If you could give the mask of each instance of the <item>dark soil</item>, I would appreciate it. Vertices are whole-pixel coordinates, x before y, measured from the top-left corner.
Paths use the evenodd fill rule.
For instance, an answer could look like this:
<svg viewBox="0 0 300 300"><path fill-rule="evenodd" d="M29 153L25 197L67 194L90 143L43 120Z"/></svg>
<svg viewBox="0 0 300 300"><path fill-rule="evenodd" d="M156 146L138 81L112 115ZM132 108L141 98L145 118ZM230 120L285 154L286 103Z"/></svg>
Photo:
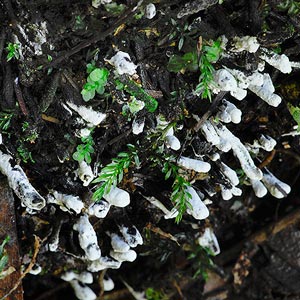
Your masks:
<svg viewBox="0 0 300 300"><path fill-rule="evenodd" d="M93 201L91 197L97 185L92 183L86 188L74 174L79 164L72 157L80 140L76 132L87 126L76 121L76 111L71 114L65 107L66 102L91 106L94 110L106 113L106 119L93 130L94 150L91 167L99 171L122 151L127 151L127 144L136 145L142 168L128 167L119 186L130 193L132 203L124 208L112 207L106 219L89 218L98 235L98 241L103 255L108 255L110 250L109 238L104 232L114 230L122 223L134 224L143 236L144 244L136 248L139 257L132 263L123 263L120 269L105 271L115 282L115 290L101 294L101 277L103 272L94 273L94 283L90 286L101 299L135 299L124 285L124 281L138 292L153 288L166 296L148 299L300 299L299 226L297 216L292 215L292 227L285 217L297 211L300 201L298 187L299 182L300 142L299 136L282 136L292 131L295 124L286 104L299 105L299 72L295 69L291 74L283 74L269 66L265 70L271 74L276 91L284 99L278 108L271 107L249 91L246 99L239 102L227 93L226 98L243 111L241 124L229 124L228 128L244 143L251 142L261 134L270 135L278 142L273 156L262 150L254 159L257 166L263 161L269 170L293 189L284 199L277 199L269 195L261 199L256 197L251 187L240 183L243 195L224 202L219 193L210 197L210 218L200 221L185 213L180 223L164 219L162 212L147 201L144 196L154 196L170 209L173 205L170 200L173 179L165 180L160 165L153 166L152 134L156 124L156 116L161 112L167 121L176 123L176 135L183 146L180 153L166 148L166 153L176 156L182 155L195 158L194 150L204 156L212 150L202 135L194 130L197 122L193 115L203 116L207 111L214 113L219 104L197 96L193 92L198 82L199 72L170 72L167 67L169 59L173 54L182 54L196 50L200 35L203 41L215 40L224 34L230 41L235 36L256 36L260 44L269 49L279 49L293 61L300 61L300 14L277 7L284 1L288 8L294 1L226 0L221 5L214 1L169 1L155 1L157 15L151 20L132 11L137 1L115 1L125 6L122 12L107 11L102 4L97 10L86 0L0 0L0 102L1 112L13 113L9 128L2 131L1 151L12 155L16 163L20 164L34 187L45 197L51 190L82 197L86 207ZM23 263L27 266L34 249L34 235L39 236L42 241L36 263L43 268L39 275L28 274L23 281L24 299L36 300L75 299L72 288L59 278L68 269L80 271L86 270L86 262L79 258L84 254L79 245L77 233L71 229L79 215L59 210L57 205L51 204L34 214L27 213L16 196L15 202L20 251ZM144 108L136 117L145 120L145 130L139 135L134 135L131 128L133 119L122 114L122 108L130 96L128 92L116 90L113 66L107 62L117 50L126 51L137 66L137 75L121 77L125 80L133 80L158 101L158 109L153 113ZM83 101L80 92L87 79L86 67L93 59L98 67L106 67L110 74L104 95L97 95L88 103ZM241 53L233 58L223 58L213 65L217 70L224 65L231 68L254 69L259 59L256 54ZM209 190L215 190L218 183L226 184L220 173L218 163L213 163L209 175L198 176L192 185L207 195ZM197 245L197 239L204 231L205 227L212 227L220 245L221 253L216 257L211 257ZM41 23L46 22L48 32L39 56L35 54L32 44L25 40L19 28L24 28L29 39L34 40L36 33L32 25ZM7 60L7 44L14 41L15 35L24 48L23 58ZM59 247L56 252L49 252L48 240L61 224ZM235 169L241 168L231 152L222 155L222 160ZM177 17L186 7L190 10L193 5L204 7L195 13L189 12L181 18ZM284 224L277 235L272 232L282 218ZM264 240L257 240L257 233L262 230L268 235ZM239 209L232 210L233 204L239 204ZM183 46L177 49L182 38ZM189 259L192 252L197 256ZM197 174L189 174L190 179Z"/></svg>

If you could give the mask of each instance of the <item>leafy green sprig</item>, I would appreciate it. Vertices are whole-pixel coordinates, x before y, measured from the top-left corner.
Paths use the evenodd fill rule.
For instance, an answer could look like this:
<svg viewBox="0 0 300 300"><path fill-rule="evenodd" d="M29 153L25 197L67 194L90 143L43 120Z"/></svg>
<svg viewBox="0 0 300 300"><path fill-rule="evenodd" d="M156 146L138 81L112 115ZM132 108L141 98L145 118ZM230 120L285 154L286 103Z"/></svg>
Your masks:
<svg viewBox="0 0 300 300"><path fill-rule="evenodd" d="M202 51L199 62L200 75L199 79L199 83L196 87L195 92L197 94L201 94L201 99L206 99L208 98L211 102L211 89L215 84L213 77L214 68L213 65L220 57L222 51L221 44L221 40L216 40L211 43L211 45L206 45L202 47Z"/></svg>
<svg viewBox="0 0 300 300"><path fill-rule="evenodd" d="M91 154L95 153L94 152L94 141L92 135L92 131L91 134L86 137L83 137L81 138L82 144L79 144L76 149L76 152L73 153L73 159L79 162L84 161L88 164L90 164L92 159L91 158Z"/></svg>
<svg viewBox="0 0 300 300"><path fill-rule="evenodd" d="M0 112L0 130L3 132L7 132L7 131L10 126L11 121L14 114L10 112Z"/></svg>
<svg viewBox="0 0 300 300"><path fill-rule="evenodd" d="M175 179L174 180L172 187L171 201L173 202L178 212L178 214L176 217L175 222L178 223L182 220L183 214L186 212L187 208L192 208L192 207L189 201L192 197L190 193L186 189L191 186L190 182L186 180L183 176L180 175L179 170L180 169L178 166L171 162L165 162L164 165L162 172L165 173L165 180L169 179L171 176Z"/></svg>
<svg viewBox="0 0 300 300"><path fill-rule="evenodd" d="M128 169L131 163L134 162L137 167L139 167L140 163L137 151L134 145L128 144L129 152L122 152L118 153L117 157L112 159L112 162L107 165L103 168L102 168L100 173L98 177L92 183L102 183L96 190L93 195L93 199L96 201L100 201L102 197L110 192L111 188L115 187L121 182L123 178L124 170Z"/></svg>
<svg viewBox="0 0 300 300"><path fill-rule="evenodd" d="M6 49L8 53L7 56L7 62L14 58L17 59L21 58L20 57L18 50L20 47L20 45L16 43L10 43L10 42L6 45L8 46L4 49Z"/></svg>
<svg viewBox="0 0 300 300"><path fill-rule="evenodd" d="M84 101L88 101L94 98L96 93L96 92L101 95L104 93L106 84L107 84L107 80L109 75L109 71L105 68L97 68L92 64L88 64L87 69L88 74L89 72L89 76L87 78L87 82L83 87L81 94L83 98Z"/></svg>

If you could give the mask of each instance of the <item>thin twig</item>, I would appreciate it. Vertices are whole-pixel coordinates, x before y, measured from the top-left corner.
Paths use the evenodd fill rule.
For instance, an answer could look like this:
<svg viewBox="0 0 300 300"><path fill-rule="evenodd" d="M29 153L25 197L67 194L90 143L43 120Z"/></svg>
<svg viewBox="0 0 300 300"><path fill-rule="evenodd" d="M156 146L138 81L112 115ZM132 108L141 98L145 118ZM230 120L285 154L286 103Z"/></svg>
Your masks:
<svg viewBox="0 0 300 300"><path fill-rule="evenodd" d="M28 266L25 270L21 275L19 279L11 290L5 295L1 298L0 299L0 300L4 300L16 290L21 283L23 279L32 269L36 261L37 256L39 252L41 245L41 240L38 236L34 235L35 239L34 246L34 251L33 256Z"/></svg>
<svg viewBox="0 0 300 300"><path fill-rule="evenodd" d="M194 131L197 132L198 132L201 127L204 123L211 115L214 111L218 105L219 103L224 97L228 92L226 91L221 91L220 93L216 95L216 96L212 102L210 107L208 110L201 118L197 123L194 128Z"/></svg>

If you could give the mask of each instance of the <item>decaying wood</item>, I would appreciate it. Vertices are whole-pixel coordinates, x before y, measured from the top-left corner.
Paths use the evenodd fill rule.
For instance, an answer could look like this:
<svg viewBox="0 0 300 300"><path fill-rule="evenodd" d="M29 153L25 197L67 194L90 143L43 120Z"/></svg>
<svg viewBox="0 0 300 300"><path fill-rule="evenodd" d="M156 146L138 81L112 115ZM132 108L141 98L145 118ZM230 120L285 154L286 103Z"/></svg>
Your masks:
<svg viewBox="0 0 300 300"><path fill-rule="evenodd" d="M20 269L20 258L18 244L18 240L16 228L15 210L14 205L14 200L13 195L10 189L6 180L1 180L0 183L0 236L1 240L8 235L11 239L5 247L9 258L8 266L14 267L16 271L6 277L0 281L0 298L7 294L16 284L19 280L21 276ZM19 284L13 293L5 298L7 300L23 300L23 291L22 284Z"/></svg>
<svg viewBox="0 0 300 300"><path fill-rule="evenodd" d="M215 262L224 266L225 265L236 258L246 242L252 242L256 244L260 244L264 242L273 236L292 225L294 225L300 222L300 209L298 209L279 220L270 224L261 230L255 233L245 240L241 241L241 242L236 244L231 248L220 255L220 256L216 257Z"/></svg>

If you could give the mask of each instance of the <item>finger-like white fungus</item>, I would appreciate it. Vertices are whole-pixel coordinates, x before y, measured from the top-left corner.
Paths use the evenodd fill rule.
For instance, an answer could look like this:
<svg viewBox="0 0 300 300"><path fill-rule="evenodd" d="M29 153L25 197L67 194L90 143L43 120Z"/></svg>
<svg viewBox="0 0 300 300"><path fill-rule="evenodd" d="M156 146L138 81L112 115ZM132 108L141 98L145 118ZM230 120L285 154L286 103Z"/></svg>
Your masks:
<svg viewBox="0 0 300 300"><path fill-rule="evenodd" d="M0 170L3 175L7 176L8 181L9 185L14 192L21 201L21 205L33 210L40 210L45 207L46 201L36 190L30 183L26 175L22 169L19 165L12 166L10 162L12 158L10 155L4 154L0 149Z"/></svg>
<svg viewBox="0 0 300 300"><path fill-rule="evenodd" d="M103 198L112 205L114 206L121 207L125 207L130 204L130 196L128 192L117 187L112 187L109 193L104 195Z"/></svg>
<svg viewBox="0 0 300 300"><path fill-rule="evenodd" d="M153 197L148 197L144 196L149 202L158 208L162 210L165 214L164 218L167 219L176 218L176 217L178 214L178 210L175 208L173 208L170 212L159 200L152 196Z"/></svg>
<svg viewBox="0 0 300 300"><path fill-rule="evenodd" d="M280 96L274 93L274 87L271 79L269 74L265 72L264 77L264 81L262 85L261 86L250 84L248 88L259 97L264 101L270 105L276 107L280 104L282 100Z"/></svg>
<svg viewBox="0 0 300 300"><path fill-rule="evenodd" d="M232 185L235 186L239 184L239 179L235 171L228 166L222 162L221 163L221 170L223 173L229 180Z"/></svg>
<svg viewBox="0 0 300 300"><path fill-rule="evenodd" d="M106 117L106 114L94 110L90 107L87 107L82 105L78 106L75 104L69 101L67 103L68 106L79 114L82 119L92 126L96 126L100 124Z"/></svg>
<svg viewBox="0 0 300 300"><path fill-rule="evenodd" d="M292 70L291 63L288 57L284 54L278 54L269 50L265 48L264 48L262 53L260 56L260 58L267 62L269 64L283 73L290 73Z"/></svg>
<svg viewBox="0 0 300 300"><path fill-rule="evenodd" d="M84 161L81 161L79 162L78 175L80 179L83 183L83 186L88 186L90 183L94 178L95 177L92 170L91 166L89 165Z"/></svg>
<svg viewBox="0 0 300 300"><path fill-rule="evenodd" d="M235 91L237 88L237 82L236 80L231 73L230 73L225 69L221 69L215 72L214 79L216 83L217 83L219 88L223 91Z"/></svg>
<svg viewBox="0 0 300 300"><path fill-rule="evenodd" d="M118 227L126 242L127 243L128 243L130 247L136 247L137 245L141 245L143 244L143 240L141 235L137 228L133 225L127 226L123 225L121 226L119 225Z"/></svg>
<svg viewBox="0 0 300 300"><path fill-rule="evenodd" d="M92 272L97 272L106 269L119 269L122 263L112 258L106 256L104 257L99 257L101 258L94 261L89 262L87 269Z"/></svg>
<svg viewBox="0 0 300 300"><path fill-rule="evenodd" d="M112 250L111 252L110 250L110 256L120 262L122 262L127 261L132 262L137 258L137 254L134 250L130 250L126 252L117 252Z"/></svg>
<svg viewBox="0 0 300 300"><path fill-rule="evenodd" d="M199 237L198 240L199 245L203 247L208 248L213 255L218 255L220 252L220 247L217 239L214 233L212 228L209 228L207 227L202 235L202 236Z"/></svg>
<svg viewBox="0 0 300 300"><path fill-rule="evenodd" d="M243 51L247 51L251 53L255 53L258 49L260 45L258 42L256 37L250 36L244 36L242 37L236 37L233 39L234 43L234 49L232 49L232 51L239 52Z"/></svg>
<svg viewBox="0 0 300 300"><path fill-rule="evenodd" d="M108 278L104 278L103 281L103 290L105 291L109 291L113 290L115 285L114 284L113 280L109 277Z"/></svg>
<svg viewBox="0 0 300 300"><path fill-rule="evenodd" d="M262 180L264 184L268 190L271 194L273 196L276 198L280 199L285 197L290 193L291 189L291 187L287 184L281 181L276 177L272 174L270 173L268 174L264 174Z"/></svg>
<svg viewBox="0 0 300 300"><path fill-rule="evenodd" d="M111 245L114 251L117 252L128 252L130 250L130 246L126 242L123 237L115 233L108 233L111 239Z"/></svg>
<svg viewBox="0 0 300 300"><path fill-rule="evenodd" d="M264 185L260 180L250 180L250 182L254 191L255 195L259 198L260 198L264 197L267 193L267 189Z"/></svg>
<svg viewBox="0 0 300 300"><path fill-rule="evenodd" d="M96 233L93 227L89 221L88 216L86 215L82 215L73 226L73 229L79 233L78 238L79 238L79 242L81 247L85 252L87 259L93 261L99 259L101 256L101 252L99 247Z"/></svg>
<svg viewBox="0 0 300 300"><path fill-rule="evenodd" d="M127 74L132 75L136 73L136 69L137 67L131 60L129 54L122 51L118 51L109 61L111 64L115 66L116 70L119 75Z"/></svg>
<svg viewBox="0 0 300 300"><path fill-rule="evenodd" d="M179 166L183 167L187 169L193 170L197 172L208 173L211 167L212 166L208 163L200 160L192 159L187 157L181 156L177 162Z"/></svg>
<svg viewBox="0 0 300 300"><path fill-rule="evenodd" d="M75 279L83 283L90 284L94 283L93 282L93 277L91 273L86 271L84 271L80 273L76 273L72 271L68 271L63 274L62 273L61 279L65 281L71 281Z"/></svg>
<svg viewBox="0 0 300 300"><path fill-rule="evenodd" d="M176 151L180 149L181 145L179 140L178 139L178 138L173 135L167 135L165 141L166 139L166 143L167 147L172 149Z"/></svg>
<svg viewBox="0 0 300 300"><path fill-rule="evenodd" d="M99 201L101 202L91 204L88 209L88 213L89 215L93 215L97 217L98 218L105 218L109 211L111 205L106 201L104 200Z"/></svg>
<svg viewBox="0 0 300 300"><path fill-rule="evenodd" d="M61 193L57 191L52 191L47 197L47 202L59 205L59 206L62 211L69 212L75 212L77 215L81 212L84 207L84 205L81 199L77 196L69 195Z"/></svg>
<svg viewBox="0 0 300 300"><path fill-rule="evenodd" d="M74 292L76 296L79 300L94 300L98 297L96 295L92 290L92 289L76 280L72 280L71 282L70 280L70 284L74 290Z"/></svg>
<svg viewBox="0 0 300 300"><path fill-rule="evenodd" d="M191 209L189 206L187 209L187 213L193 216L195 219L200 220L207 218L209 215L209 211L206 206L201 199L199 195L195 190L195 189L191 187L187 187L187 190L186 190L191 196L190 200L189 198L188 200L191 206ZM203 194L199 194L203 197L201 198L204 199L204 195Z"/></svg>
<svg viewBox="0 0 300 300"><path fill-rule="evenodd" d="M249 153L246 148L237 137L232 134L224 125L219 124L217 125L212 122L211 123L214 127L222 142L222 140L228 143L232 149L233 152L240 162L242 168L247 176L251 179L255 179L260 180L262 177L262 173L260 169L256 167Z"/></svg>

